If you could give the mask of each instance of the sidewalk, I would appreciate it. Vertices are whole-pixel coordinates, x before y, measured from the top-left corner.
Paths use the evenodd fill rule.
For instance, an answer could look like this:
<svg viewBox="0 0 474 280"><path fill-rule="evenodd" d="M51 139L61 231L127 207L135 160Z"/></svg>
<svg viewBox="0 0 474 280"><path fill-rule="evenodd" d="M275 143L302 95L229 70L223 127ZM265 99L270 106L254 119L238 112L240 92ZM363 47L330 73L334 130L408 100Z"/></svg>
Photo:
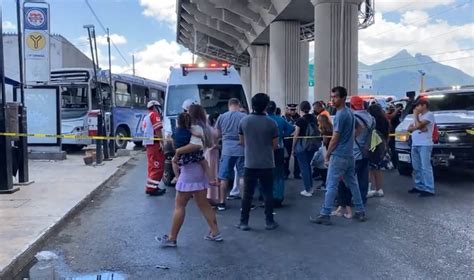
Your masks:
<svg viewBox="0 0 474 280"><path fill-rule="evenodd" d="M131 157L118 157L98 167L84 166L83 155L68 155L68 159L64 161L30 161L30 177L35 183L28 186L22 186L19 191L11 195L0 196L0 218L1 222L0 231L0 279L10 279L32 259L33 255L37 249L51 233L58 229L67 216L80 208L81 202L87 202L90 195L115 174Z"/></svg>

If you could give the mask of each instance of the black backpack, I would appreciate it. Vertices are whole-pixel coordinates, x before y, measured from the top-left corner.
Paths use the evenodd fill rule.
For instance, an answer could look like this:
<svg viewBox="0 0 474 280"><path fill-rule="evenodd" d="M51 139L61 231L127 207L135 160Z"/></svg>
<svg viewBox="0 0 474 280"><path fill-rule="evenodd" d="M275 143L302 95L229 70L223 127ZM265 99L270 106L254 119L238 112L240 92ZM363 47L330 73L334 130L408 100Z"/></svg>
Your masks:
<svg viewBox="0 0 474 280"><path fill-rule="evenodd" d="M316 122L314 121L310 121L306 120L308 124L306 130L305 137L308 137L302 139L302 144L303 148L305 151L314 152L318 150L321 145L320 133Z"/></svg>
<svg viewBox="0 0 474 280"><path fill-rule="evenodd" d="M364 146L361 147L356 138L355 142L361 151L363 158L368 159L369 163L375 164L379 164L384 158L387 152L387 145L386 140L382 133L375 129L375 125L369 127L366 121L361 117L354 114L354 116L362 122L369 131L368 138ZM376 146L374 150L371 151L370 148L372 145L372 136L375 132L382 140L382 142Z"/></svg>

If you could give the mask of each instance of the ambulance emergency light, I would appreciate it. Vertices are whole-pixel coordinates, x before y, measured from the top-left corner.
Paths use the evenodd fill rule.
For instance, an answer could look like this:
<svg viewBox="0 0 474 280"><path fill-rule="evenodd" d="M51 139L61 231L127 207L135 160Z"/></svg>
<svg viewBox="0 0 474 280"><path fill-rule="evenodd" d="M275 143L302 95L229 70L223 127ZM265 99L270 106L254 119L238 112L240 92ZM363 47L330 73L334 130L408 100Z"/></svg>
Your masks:
<svg viewBox="0 0 474 280"><path fill-rule="evenodd" d="M204 71L202 70L211 71L222 70L224 75L228 75L228 68L231 66L227 63L210 63L206 64L204 63L201 63L197 64L181 64L182 72L183 76L185 76L191 71Z"/></svg>

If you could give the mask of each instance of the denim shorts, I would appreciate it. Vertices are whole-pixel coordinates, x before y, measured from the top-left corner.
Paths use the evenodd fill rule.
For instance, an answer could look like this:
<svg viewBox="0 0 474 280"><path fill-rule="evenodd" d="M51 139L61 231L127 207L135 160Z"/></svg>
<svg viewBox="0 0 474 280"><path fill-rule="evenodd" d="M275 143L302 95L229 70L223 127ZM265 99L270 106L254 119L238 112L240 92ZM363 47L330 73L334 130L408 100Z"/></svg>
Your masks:
<svg viewBox="0 0 474 280"><path fill-rule="evenodd" d="M242 156L230 156L222 155L220 159L219 166L218 179L223 180L229 181L234 179L234 167L236 167L238 176L243 178L244 174L244 157Z"/></svg>

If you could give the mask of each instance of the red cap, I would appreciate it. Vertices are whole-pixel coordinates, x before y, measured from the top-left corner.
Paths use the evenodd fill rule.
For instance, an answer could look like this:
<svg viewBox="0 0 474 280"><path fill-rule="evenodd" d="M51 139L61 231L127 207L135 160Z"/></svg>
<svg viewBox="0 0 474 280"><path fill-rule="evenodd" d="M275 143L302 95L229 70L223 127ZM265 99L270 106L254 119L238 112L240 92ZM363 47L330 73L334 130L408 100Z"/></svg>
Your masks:
<svg viewBox="0 0 474 280"><path fill-rule="evenodd" d="M359 96L351 96L350 102L351 106L354 110L364 110L365 108L364 104L364 100Z"/></svg>

